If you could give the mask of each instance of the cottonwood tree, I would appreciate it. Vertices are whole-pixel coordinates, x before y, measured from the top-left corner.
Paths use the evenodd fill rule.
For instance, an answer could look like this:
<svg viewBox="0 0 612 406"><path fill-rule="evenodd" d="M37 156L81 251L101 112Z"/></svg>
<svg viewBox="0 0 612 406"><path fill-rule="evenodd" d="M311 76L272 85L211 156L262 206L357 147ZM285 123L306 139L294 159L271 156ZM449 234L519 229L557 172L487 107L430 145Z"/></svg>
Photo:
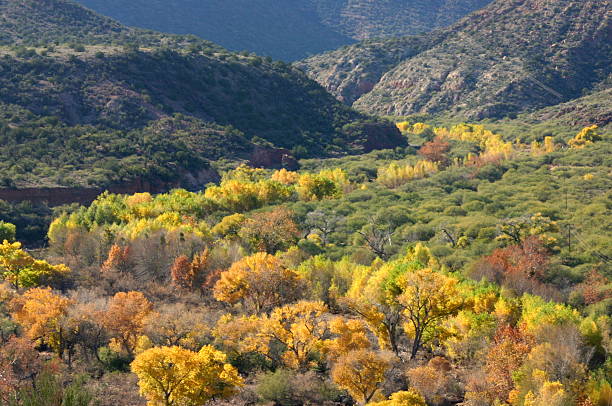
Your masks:
<svg viewBox="0 0 612 406"><path fill-rule="evenodd" d="M251 312L255 313L268 312L277 306L295 301L300 298L303 292L303 284L298 274L284 267L281 260L274 256L264 253L258 253L234 263L228 271L222 272L214 288L214 295L217 300L232 304L240 302Z"/></svg>
<svg viewBox="0 0 612 406"><path fill-rule="evenodd" d="M385 374L391 364L388 357L379 354L371 350L363 349L349 352L337 360L332 369L331 374L332 380L341 388L346 390L360 405L364 405L371 401L378 392L385 380Z"/></svg>
<svg viewBox="0 0 612 406"><path fill-rule="evenodd" d="M131 364L131 371L137 375L141 394L148 399L148 406L156 406L201 405L214 398L220 398L227 397L233 393L236 386L241 386L243 382L235 368L226 362L226 355L210 346L204 346L198 353L176 346L170 347L155 347L139 353Z"/></svg>
<svg viewBox="0 0 612 406"><path fill-rule="evenodd" d="M139 337L143 333L146 317L152 312L152 305L141 292L132 291L130 292L120 292L114 295L109 302L108 308L103 317L103 324L113 339L112 345L121 350L125 351L130 357L133 356Z"/></svg>
<svg viewBox="0 0 612 406"><path fill-rule="evenodd" d="M3 279L11 283L15 288L32 287L43 285L50 285L64 278L71 270L65 265L52 265L45 261L35 259L28 253L21 248L21 243L17 242L11 243L5 240L0 242L0 274Z"/></svg>
<svg viewBox="0 0 612 406"><path fill-rule="evenodd" d="M438 329L444 321L466 307L467 303L462 297L457 287L457 280L446 276L429 268L404 273L399 282L402 292L396 299L403 309L402 313L407 322L404 327L405 331L412 337L413 341L410 358L414 359L423 344L435 338L439 333Z"/></svg>
<svg viewBox="0 0 612 406"><path fill-rule="evenodd" d="M296 303L275 308L270 315L233 317L229 315L223 316L219 321L213 333L216 338L227 348L239 354L244 354L250 352L259 352L274 362L292 369L305 370L313 366L317 356L324 350L325 340L330 332L326 317L328 309L322 302L301 301ZM281 354L278 353L278 348L282 348Z"/></svg>
<svg viewBox="0 0 612 406"><path fill-rule="evenodd" d="M391 395L388 400L377 402L372 402L367 405L370 406L425 406L427 405L425 401L421 395L412 389L406 391L402 391L396 392Z"/></svg>
<svg viewBox="0 0 612 406"><path fill-rule="evenodd" d="M14 320L23 327L26 335L29 339L41 345L46 345L61 357L62 357L66 347L66 333L62 328L62 321L66 317L69 308L73 303L73 301L60 295L53 293L50 288L34 288L27 291L21 296L14 299L12 304L13 310L11 314Z"/></svg>

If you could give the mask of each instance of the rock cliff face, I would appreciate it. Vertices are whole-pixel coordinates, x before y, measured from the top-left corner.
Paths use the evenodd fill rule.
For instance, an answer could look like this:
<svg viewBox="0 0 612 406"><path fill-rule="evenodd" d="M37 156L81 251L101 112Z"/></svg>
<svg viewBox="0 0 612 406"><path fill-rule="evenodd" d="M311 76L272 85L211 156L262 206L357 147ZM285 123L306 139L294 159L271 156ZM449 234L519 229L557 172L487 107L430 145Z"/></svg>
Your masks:
<svg viewBox="0 0 612 406"><path fill-rule="evenodd" d="M610 20L611 5L609 1L591 0L496 0L485 8L467 17L449 28L416 40L359 44L339 51L311 58L299 64L312 77L342 100L365 112L386 115L406 115L418 113L450 113L473 119L506 116L564 102L580 96L587 90L607 79L611 71L609 62L612 57L612 28ZM388 56L389 64L382 64L377 62L377 55ZM369 83L365 90L361 85L365 79ZM364 89L363 95L355 89Z"/></svg>

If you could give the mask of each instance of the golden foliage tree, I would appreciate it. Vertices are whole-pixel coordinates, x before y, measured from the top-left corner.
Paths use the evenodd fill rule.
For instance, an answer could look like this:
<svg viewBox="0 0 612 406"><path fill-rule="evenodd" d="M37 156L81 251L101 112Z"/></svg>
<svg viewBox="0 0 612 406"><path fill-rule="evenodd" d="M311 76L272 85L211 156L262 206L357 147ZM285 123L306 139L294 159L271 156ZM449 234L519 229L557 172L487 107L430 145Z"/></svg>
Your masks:
<svg viewBox="0 0 612 406"><path fill-rule="evenodd" d="M42 345L46 345L53 349L61 358L65 349L65 336L66 332L62 330L62 320L66 315L70 305L74 302L64 297L56 294L49 288L34 288L27 291L21 296L14 299L12 304L13 310L12 315L13 319L23 327L26 335L29 339Z"/></svg>
<svg viewBox="0 0 612 406"><path fill-rule="evenodd" d="M281 363L289 368L305 370L313 365L319 355L324 351L325 339L330 331L325 316L328 311L327 307L321 302L300 301L294 304L278 307L269 315L255 316L244 316L235 318L230 315L226 315L221 318L213 332L217 340L226 348L237 353L258 352L272 360Z"/></svg>
<svg viewBox="0 0 612 406"><path fill-rule="evenodd" d="M335 317L330 323L330 332L337 336L333 339L327 340L325 344L325 352L330 360L335 360L347 353L351 351L371 348L371 344L367 336L367 328L361 320L350 319L348 320L342 317Z"/></svg>
<svg viewBox="0 0 612 406"><path fill-rule="evenodd" d="M350 395L358 402L363 405L371 401L379 391L379 389L385 380L385 374L390 365L389 361L386 357L368 349L362 349L349 352L337 360L332 369L331 374L333 381L341 388L347 390Z"/></svg>
<svg viewBox="0 0 612 406"><path fill-rule="evenodd" d="M132 291L130 292L120 292L114 295L109 302L108 308L103 317L103 324L109 332L113 339L112 345L126 352L132 356L136 347L139 337L143 332L146 320L152 309L152 305L141 292Z"/></svg>
<svg viewBox="0 0 612 406"><path fill-rule="evenodd" d="M294 369L305 369L312 365L314 358L323 348L325 337L328 333L328 326L324 316L328 309L322 302L301 301L294 304L276 308L269 317L263 319L261 336L271 342L275 341L283 346L285 350L281 357L282 362L287 366Z"/></svg>
<svg viewBox="0 0 612 406"><path fill-rule="evenodd" d="M424 178L434 173L438 172L439 168L437 163L426 160L422 160L413 165L400 165L396 163L392 163L386 167L379 168L376 181L389 188L396 188L405 184L412 180Z"/></svg>
<svg viewBox="0 0 612 406"><path fill-rule="evenodd" d="M141 394L147 398L149 406L194 406L204 404L210 399L226 397L232 394L236 386L241 386L243 382L236 369L226 362L226 355L210 346L205 346L198 353L176 346L170 347L155 347L139 353L131 364L131 370L137 375Z"/></svg>
<svg viewBox="0 0 612 406"><path fill-rule="evenodd" d="M368 406L426 406L425 401L422 396L412 389L407 391L402 391L396 392L391 395L388 400L378 402L374 402L368 403Z"/></svg>
<svg viewBox="0 0 612 406"><path fill-rule="evenodd" d="M277 306L297 300L302 294L302 283L298 274L285 268L280 259L269 254L263 253L258 253L234 263L228 271L222 272L219 281L215 284L214 293L216 299L231 304L240 302L253 313L268 312Z"/></svg>
<svg viewBox="0 0 612 406"><path fill-rule="evenodd" d="M570 148L582 148L595 142L599 141L603 138L599 132L599 127L596 125L583 128L573 139L569 141Z"/></svg>
<svg viewBox="0 0 612 406"><path fill-rule="evenodd" d="M338 184L334 180L329 177L324 176L320 174L305 174L300 176L296 186L296 190L300 198L301 199L307 201L321 200L325 198L331 198L336 197L340 194L341 190Z"/></svg>
<svg viewBox="0 0 612 406"><path fill-rule="evenodd" d="M457 280L444 275L429 268L405 273L398 282L403 291L397 299L403 309L403 315L407 321L404 326L404 330L412 337L413 341L411 352L411 358L415 358L419 350L424 343L436 338L439 334L439 328L446 319L457 314L461 310L466 307L466 302L462 297L457 287Z"/></svg>
<svg viewBox="0 0 612 406"><path fill-rule="evenodd" d="M52 265L42 260L37 260L21 248L21 243L17 242L11 243L5 240L0 243L0 274L4 280L9 281L15 288L25 287L25 288L51 284L56 281L67 275L70 271L68 267L62 264L58 265Z"/></svg>

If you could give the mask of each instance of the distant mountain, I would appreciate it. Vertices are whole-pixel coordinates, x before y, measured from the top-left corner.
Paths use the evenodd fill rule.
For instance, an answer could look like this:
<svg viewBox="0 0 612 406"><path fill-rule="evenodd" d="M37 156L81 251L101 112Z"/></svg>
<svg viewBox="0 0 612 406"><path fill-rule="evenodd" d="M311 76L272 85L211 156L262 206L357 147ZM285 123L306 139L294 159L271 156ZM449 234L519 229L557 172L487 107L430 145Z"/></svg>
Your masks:
<svg viewBox="0 0 612 406"><path fill-rule="evenodd" d="M0 0L0 44L4 45L25 44L33 44L41 42L54 41L66 42L75 41L92 43L112 41L114 39L131 37L136 30L128 28L109 18L98 15L70 1L40 0Z"/></svg>
<svg viewBox="0 0 612 406"><path fill-rule="evenodd" d="M356 39L362 40L374 38L406 36L407 35L429 32L437 28L448 26L465 16L489 4L493 0L338 0L311 0L324 24L334 27L343 34Z"/></svg>
<svg viewBox="0 0 612 406"><path fill-rule="evenodd" d="M86 11L66 0L45 0L31 20L14 19L12 24L0 26L0 34L5 38L22 38L17 47L0 47L0 141L0 186L106 186L135 180L180 185L181 179L189 179L190 187L202 187L210 178L199 179L198 174L209 169L211 162L220 159L248 160L266 166L282 166L291 155L306 156L335 155L396 146L405 142L393 124L372 119L342 104L299 70L284 63L249 55L237 55L202 40L147 32L142 38L130 29ZM90 32L92 44L61 44L64 33ZM32 3L11 0L2 2L3 10L17 10L26 14ZM55 39L58 43L27 47L35 36ZM62 24L55 18L64 15ZM137 45L139 37L147 40Z"/></svg>
<svg viewBox="0 0 612 406"><path fill-rule="evenodd" d="M299 59L368 38L396 36L426 32L451 24L460 18L488 4L490 0L253 0L77 0L82 4L100 13L113 17L127 25L180 34L193 34L236 51L247 50L287 61Z"/></svg>
<svg viewBox="0 0 612 406"><path fill-rule="evenodd" d="M210 47L221 49L221 47L200 39L161 33L137 28L128 27L110 18L96 13L71 0L0 0L0 45L13 46L19 45L30 46L41 46L52 43L96 44L117 45L134 44L146 46L183 46L187 43L205 43Z"/></svg>
<svg viewBox="0 0 612 406"><path fill-rule="evenodd" d="M609 77L612 64L612 27L609 16L612 9L609 1L593 0L496 0L484 9L471 15L449 28L422 37L380 42L367 42L310 58L297 64L340 99L365 112L383 115L408 115L418 113L449 113L475 119L506 116L564 102L579 97Z"/></svg>

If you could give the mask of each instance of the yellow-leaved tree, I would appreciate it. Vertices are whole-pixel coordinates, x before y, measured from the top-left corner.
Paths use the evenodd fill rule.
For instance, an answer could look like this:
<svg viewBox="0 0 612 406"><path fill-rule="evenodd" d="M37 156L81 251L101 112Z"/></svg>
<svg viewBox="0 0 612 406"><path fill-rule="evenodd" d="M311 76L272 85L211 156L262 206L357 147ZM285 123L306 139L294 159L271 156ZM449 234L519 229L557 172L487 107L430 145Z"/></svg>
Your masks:
<svg viewBox="0 0 612 406"><path fill-rule="evenodd" d="M412 274L425 267L434 268L439 268L437 260L432 256L428 248L418 243L415 247L410 248L404 258L384 264L373 271L366 279L355 279L346 297L342 302L354 313L361 316L378 339L380 347L384 349L389 349L398 354L400 349L399 344L403 327L407 327L406 322L406 304L410 305L408 295L401 302L399 299L406 289L411 288L411 278L405 275ZM432 326L433 320L425 322L425 326ZM417 349L421 346L422 338L418 338Z"/></svg>
<svg viewBox="0 0 612 406"><path fill-rule="evenodd" d="M232 394L236 386L241 386L243 382L236 369L226 362L226 355L210 346L204 346L198 353L176 346L171 347L154 347L139 353L131 364L131 370L137 375L141 394L148 399L148 406L190 406L201 405L213 398L226 397Z"/></svg>
<svg viewBox="0 0 612 406"><path fill-rule="evenodd" d="M67 314L69 307L73 302L69 299L57 294L53 293L50 288L34 288L27 291L21 296L13 299L12 304L13 310L11 314L14 320L24 328L26 336L31 340L40 344L48 346L61 357L64 353L66 341L65 332L62 328L62 320Z"/></svg>
<svg viewBox="0 0 612 406"><path fill-rule="evenodd" d="M11 243L5 240L0 243L0 274L4 280L8 281L16 288L26 288L44 285L48 285L59 280L70 272L69 268L65 265L52 265L42 260L37 260L21 248L21 243L17 242Z"/></svg>
<svg viewBox="0 0 612 406"><path fill-rule="evenodd" d="M573 139L568 142L571 148L582 148L595 142L602 140L602 136L599 132L599 127L596 125L583 128Z"/></svg>
<svg viewBox="0 0 612 406"><path fill-rule="evenodd" d="M275 362L281 363L289 368L305 370L312 366L323 351L325 345L324 341L329 331L325 316L328 311L327 307L321 302L300 301L296 303L276 308L268 315L235 318L230 315L222 316L212 334L225 348L238 354L242 354L250 352L259 352Z"/></svg>
<svg viewBox="0 0 612 406"><path fill-rule="evenodd" d="M367 328L361 320L352 319L348 320L342 317L335 317L330 323L330 330L336 337L325 342L325 352L329 360L336 360L351 351L371 348L371 344L367 336Z"/></svg>
<svg viewBox="0 0 612 406"><path fill-rule="evenodd" d="M372 402L367 405L370 406L426 406L426 403L422 396L412 389L407 391L402 391L396 392L391 395L388 400L377 402Z"/></svg>
<svg viewBox="0 0 612 406"><path fill-rule="evenodd" d="M404 273L398 280L398 284L403 292L396 298L403 309L402 314L405 319L404 330L413 340L410 358L414 359L423 344L438 337L442 333L440 329L443 322L450 317L456 315L461 310L468 306L457 287L457 280L428 268Z"/></svg>
<svg viewBox="0 0 612 406"><path fill-rule="evenodd" d="M385 380L385 374L390 365L389 359L385 354L381 354L367 349L363 349L350 352L339 358L332 368L331 375L334 382L341 388L346 390L359 404L364 405L373 400L375 396L379 394L379 389Z"/></svg>
<svg viewBox="0 0 612 406"><path fill-rule="evenodd" d="M294 304L276 308L269 317L264 317L261 336L268 339L270 343L275 341L286 349L281 357L283 364L294 369L306 369L313 364L314 358L322 349L324 344L323 340L328 332L328 325L323 316L329 311L322 302L301 301Z"/></svg>
<svg viewBox="0 0 612 406"><path fill-rule="evenodd" d="M234 263L229 270L222 273L214 289L214 295L217 300L232 304L240 302L244 305L246 309L254 313L267 312L271 311L274 307L297 300L303 292L301 279L298 274L285 268L279 258L266 253L258 253Z"/></svg>

